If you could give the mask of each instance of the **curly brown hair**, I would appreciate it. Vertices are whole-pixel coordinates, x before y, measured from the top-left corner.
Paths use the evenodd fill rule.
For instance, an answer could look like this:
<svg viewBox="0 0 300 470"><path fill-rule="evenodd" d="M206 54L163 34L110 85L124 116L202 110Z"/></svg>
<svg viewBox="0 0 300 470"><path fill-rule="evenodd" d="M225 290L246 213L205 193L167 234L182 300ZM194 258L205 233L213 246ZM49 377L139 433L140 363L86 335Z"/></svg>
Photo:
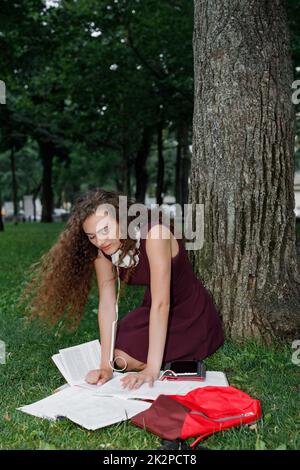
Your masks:
<svg viewBox="0 0 300 470"><path fill-rule="evenodd" d="M86 218L96 213L99 204L110 204L115 207L117 223L119 220L119 196L125 196L121 192L105 190L100 188L96 188L78 196L73 207L64 229L60 234L55 244L36 262L31 264L27 272L29 279L19 298L19 305L25 305L24 312L29 318L40 317L53 325L63 318L67 327L75 328L81 320L92 284L94 271L94 262L98 255L99 249L90 242L82 227ZM119 259L120 263L131 249L133 254L137 254L136 240L129 237L121 240L122 254ZM124 289L125 285L133 274L136 264L128 268L121 284L120 297ZM128 209L135 201L127 196L127 224L136 217L128 215ZM115 265L112 265L113 278L117 280L117 271Z"/></svg>

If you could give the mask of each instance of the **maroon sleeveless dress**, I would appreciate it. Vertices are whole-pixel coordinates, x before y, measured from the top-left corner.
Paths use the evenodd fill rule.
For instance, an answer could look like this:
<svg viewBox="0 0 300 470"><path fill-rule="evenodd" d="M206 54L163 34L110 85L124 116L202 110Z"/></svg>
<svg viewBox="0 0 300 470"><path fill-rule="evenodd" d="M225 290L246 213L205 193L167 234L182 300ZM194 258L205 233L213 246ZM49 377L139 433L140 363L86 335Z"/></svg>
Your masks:
<svg viewBox="0 0 300 470"><path fill-rule="evenodd" d="M215 352L224 342L224 337L221 320L210 293L195 275L182 240L177 238L180 252L171 259L171 284L169 317L167 333L162 363L162 370L165 363L174 360L202 360ZM130 311L118 321L115 348L125 352L137 360L146 364L147 360L149 341L149 320L151 303L150 280L150 268L146 248L146 242L145 235L155 223L149 221L141 230L139 260L134 273L128 281L128 285L142 285L146 286L142 305ZM130 268L119 266L120 279L124 280L125 270ZM102 252L111 261L111 256Z"/></svg>

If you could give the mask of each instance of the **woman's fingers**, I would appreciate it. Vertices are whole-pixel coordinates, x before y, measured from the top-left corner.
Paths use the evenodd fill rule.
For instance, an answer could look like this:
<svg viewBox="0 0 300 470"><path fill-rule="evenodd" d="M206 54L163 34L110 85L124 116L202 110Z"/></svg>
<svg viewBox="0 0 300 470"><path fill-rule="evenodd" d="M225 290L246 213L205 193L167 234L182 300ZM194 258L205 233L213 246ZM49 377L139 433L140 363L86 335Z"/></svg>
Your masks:
<svg viewBox="0 0 300 470"><path fill-rule="evenodd" d="M97 383L97 385L100 385L105 383L111 379L112 377L112 375L110 374L108 374L104 372L101 376Z"/></svg>
<svg viewBox="0 0 300 470"><path fill-rule="evenodd" d="M142 379L138 380L133 386L133 388L137 389L138 388L146 381Z"/></svg>
<svg viewBox="0 0 300 470"><path fill-rule="evenodd" d="M104 378L100 379L97 383L97 385L99 385L103 384L109 380L108 378Z"/></svg>
<svg viewBox="0 0 300 470"><path fill-rule="evenodd" d="M150 387L153 387L154 383L154 379L151 377L146 377L144 381L144 382L149 384Z"/></svg>
<svg viewBox="0 0 300 470"><path fill-rule="evenodd" d="M99 369L95 370L89 371L85 378L85 381L90 384L99 384L104 383L109 380L110 380L111 376L110 374L105 371L101 370L102 369Z"/></svg>
<svg viewBox="0 0 300 470"><path fill-rule="evenodd" d="M136 374L138 375L126 376L122 381L123 387L124 389L127 385L129 390L130 389L137 389L144 383L149 383L149 386L152 387L154 382L154 380L152 377L144 376L141 374Z"/></svg>
<svg viewBox="0 0 300 470"><path fill-rule="evenodd" d="M122 379L121 378L123 388L124 388L128 386L129 389L132 389L133 386L139 378L140 377L136 374L137 375L132 374L127 376Z"/></svg>
<svg viewBox="0 0 300 470"><path fill-rule="evenodd" d="M85 381L91 384L92 384L96 383L99 378L99 372L97 375L96 371L90 371L86 376Z"/></svg>
<svg viewBox="0 0 300 470"><path fill-rule="evenodd" d="M130 373L121 379L121 382L124 389L127 385L129 389L135 388L134 389L140 388L139 387L144 383L148 383L149 387L153 387L154 383L154 381L158 378L158 374L157 374L151 370L146 370L146 369L142 372Z"/></svg>

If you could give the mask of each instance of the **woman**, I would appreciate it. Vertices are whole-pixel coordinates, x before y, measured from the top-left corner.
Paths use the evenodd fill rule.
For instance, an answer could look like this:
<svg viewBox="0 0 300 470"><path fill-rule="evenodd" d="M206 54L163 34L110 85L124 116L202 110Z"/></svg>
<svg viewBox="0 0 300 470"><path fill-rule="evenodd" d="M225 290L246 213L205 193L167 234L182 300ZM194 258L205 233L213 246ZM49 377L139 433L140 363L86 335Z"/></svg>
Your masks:
<svg viewBox="0 0 300 470"><path fill-rule="evenodd" d="M147 216L134 236L126 233L135 217L129 215L129 209L133 202L127 198L125 221L126 231L120 217L120 193L96 188L77 199L66 225L57 242L42 258L22 298L34 293L29 308L31 315L48 316L54 323L67 312L67 320L79 320L84 309L91 286L92 276L95 271L99 292L99 304L98 315L101 344L101 357L99 368L88 373L85 381L95 384L102 384L111 379L114 373L109 361L112 325L115 318L116 293L115 284L117 267L122 284L146 286L142 305L127 313L118 323L115 346L116 366L135 373L125 375L122 380L124 387L135 388L146 382L153 385L165 363L174 360L195 359L202 360L217 350L225 342L220 319L210 294L195 275L181 239L174 238L172 225L170 229L160 219L153 222L150 209L146 209ZM108 205L116 210L114 214L107 210Z"/></svg>

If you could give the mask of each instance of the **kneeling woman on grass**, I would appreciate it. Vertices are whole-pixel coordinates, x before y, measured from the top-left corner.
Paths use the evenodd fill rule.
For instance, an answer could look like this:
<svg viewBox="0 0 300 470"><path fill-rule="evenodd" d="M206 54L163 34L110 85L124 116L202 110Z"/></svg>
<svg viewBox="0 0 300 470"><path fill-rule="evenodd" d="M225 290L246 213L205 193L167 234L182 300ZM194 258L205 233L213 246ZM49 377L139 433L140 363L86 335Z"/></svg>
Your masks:
<svg viewBox="0 0 300 470"><path fill-rule="evenodd" d="M125 284L146 286L142 304L129 312L118 322L114 353L116 358L114 367L137 373L124 376L122 385L137 388L146 381L151 385L158 378L165 363L174 360L201 360L211 355L225 342L220 318L210 294L194 273L182 240L175 237L172 223L169 229L160 219L153 222L151 210L147 209L147 221L141 225L136 237L132 237L122 234L119 209L120 193L95 188L77 199L65 227L56 243L41 259L23 294L23 298L31 297L28 307L30 314L50 318L54 324L65 314L67 320L75 320L77 325L81 317L92 285L93 273L95 273L99 291L99 305L98 314L101 345L101 356L98 369L89 372L86 378L87 382L100 384L112 379L113 371L109 359L112 323L115 319L116 293L115 283L118 273L122 284L121 293ZM136 217L128 215L131 203L127 197L127 227ZM105 210L105 204L115 208L115 217Z"/></svg>

